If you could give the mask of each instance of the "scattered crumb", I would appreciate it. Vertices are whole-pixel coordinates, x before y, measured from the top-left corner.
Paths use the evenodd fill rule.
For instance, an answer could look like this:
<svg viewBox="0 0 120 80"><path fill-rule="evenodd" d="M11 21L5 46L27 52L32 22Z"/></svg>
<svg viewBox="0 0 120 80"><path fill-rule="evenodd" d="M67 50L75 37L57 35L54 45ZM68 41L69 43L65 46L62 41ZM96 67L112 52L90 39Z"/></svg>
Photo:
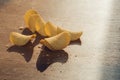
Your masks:
<svg viewBox="0 0 120 80"><path fill-rule="evenodd" d="M38 52L35 54L40 54Z"/></svg>
<svg viewBox="0 0 120 80"><path fill-rule="evenodd" d="M59 72L62 73L62 71Z"/></svg>
<svg viewBox="0 0 120 80"><path fill-rule="evenodd" d="M47 58L49 55L50 54L46 54Z"/></svg>
<svg viewBox="0 0 120 80"><path fill-rule="evenodd" d="M42 55L42 57L45 57L45 55Z"/></svg>
<svg viewBox="0 0 120 80"><path fill-rule="evenodd" d="M21 26L20 28L19 26L19 30L23 30L25 28Z"/></svg>
<svg viewBox="0 0 120 80"><path fill-rule="evenodd" d="M50 61L49 57L47 60L48 61Z"/></svg>
<svg viewBox="0 0 120 80"><path fill-rule="evenodd" d="M10 48L9 47L8 43L7 45L5 45L6 48Z"/></svg>
<svg viewBox="0 0 120 80"><path fill-rule="evenodd" d="M77 57L77 55L74 56Z"/></svg>
<svg viewBox="0 0 120 80"><path fill-rule="evenodd" d="M60 55L56 55L59 57L60 57Z"/></svg>
<svg viewBox="0 0 120 80"><path fill-rule="evenodd" d="M41 46L38 46L38 48L41 48Z"/></svg>
<svg viewBox="0 0 120 80"><path fill-rule="evenodd" d="M24 53L21 53L22 56L24 56Z"/></svg>
<svg viewBox="0 0 120 80"><path fill-rule="evenodd" d="M33 48L33 46L29 46L29 48Z"/></svg>
<svg viewBox="0 0 120 80"><path fill-rule="evenodd" d="M47 64L50 64L50 62L47 62Z"/></svg>

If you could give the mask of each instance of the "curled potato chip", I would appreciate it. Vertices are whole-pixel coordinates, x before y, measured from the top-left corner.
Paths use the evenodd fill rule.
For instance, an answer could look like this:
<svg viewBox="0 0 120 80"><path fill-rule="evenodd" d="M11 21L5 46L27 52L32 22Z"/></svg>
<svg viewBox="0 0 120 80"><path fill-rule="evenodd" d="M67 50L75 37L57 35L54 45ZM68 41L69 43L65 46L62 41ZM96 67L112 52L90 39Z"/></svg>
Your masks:
<svg viewBox="0 0 120 80"><path fill-rule="evenodd" d="M22 46L26 44L31 40L36 37L36 34L30 35L25 35L15 32L11 32L10 35L10 39L11 43L13 43L15 45Z"/></svg>
<svg viewBox="0 0 120 80"><path fill-rule="evenodd" d="M47 36L52 37L50 36L55 36L57 33L57 26L51 23L52 22L47 22L45 26L45 31L47 35Z"/></svg>
<svg viewBox="0 0 120 80"><path fill-rule="evenodd" d="M70 33L71 38L71 42L72 41L79 39L82 34L82 32L74 32L63 29L59 27L58 27L50 22L47 22L45 27L45 31L47 35L48 36L50 36L48 37L54 36L62 32L66 32L65 31Z"/></svg>
<svg viewBox="0 0 120 80"><path fill-rule="evenodd" d="M30 16L29 21L29 27L28 27L30 31L35 32L36 31L43 36L47 36L45 32L45 22L42 17L38 14L34 14Z"/></svg>
<svg viewBox="0 0 120 80"><path fill-rule="evenodd" d="M38 14L34 14L30 16L28 25L29 25L28 29L34 33L36 31L36 27L39 27L40 29L40 21L41 23L40 16Z"/></svg>
<svg viewBox="0 0 120 80"><path fill-rule="evenodd" d="M55 36L48 38L47 38L40 40L40 44L41 43L47 47L51 50L60 50L66 47L70 42L70 34L67 32L63 32Z"/></svg>
<svg viewBox="0 0 120 80"><path fill-rule="evenodd" d="M47 36L45 32L45 25L46 23L43 18L39 15L39 18L37 22L36 23L36 31L43 36Z"/></svg>
<svg viewBox="0 0 120 80"><path fill-rule="evenodd" d="M59 27L57 27L57 34L61 33L61 32L65 31L69 32L71 37L71 41L73 41L79 39L83 32L74 32L63 29Z"/></svg>
<svg viewBox="0 0 120 80"><path fill-rule="evenodd" d="M24 20L27 27L29 27L29 23L28 25L29 22L29 19L31 15L36 14L37 14L37 11L36 11L32 9L31 9L27 11L26 12L24 16Z"/></svg>

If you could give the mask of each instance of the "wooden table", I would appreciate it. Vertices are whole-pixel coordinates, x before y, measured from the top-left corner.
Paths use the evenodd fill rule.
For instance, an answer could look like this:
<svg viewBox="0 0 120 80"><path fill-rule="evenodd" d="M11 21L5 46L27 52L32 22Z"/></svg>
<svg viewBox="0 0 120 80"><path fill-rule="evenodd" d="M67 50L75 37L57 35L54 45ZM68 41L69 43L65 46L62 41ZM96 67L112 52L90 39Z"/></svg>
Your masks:
<svg viewBox="0 0 120 80"><path fill-rule="evenodd" d="M120 1L118 0L63 0L0 0L0 56L0 80L120 80ZM38 38L33 45L29 43L29 44L23 47L13 46L6 47L9 43L9 34L14 31L19 32L25 34L31 34L28 29L22 30L24 31L19 30L19 27L24 26L25 26L23 18L24 13L29 9L30 9L32 8L38 11L39 13L46 21L50 21L57 25L72 31L83 31L83 34L80 39L82 41L77 41L73 42L67 47L63 50L55 52L52 52L46 49L47 48L42 48L42 46L39 42L40 38L38 35Z"/></svg>

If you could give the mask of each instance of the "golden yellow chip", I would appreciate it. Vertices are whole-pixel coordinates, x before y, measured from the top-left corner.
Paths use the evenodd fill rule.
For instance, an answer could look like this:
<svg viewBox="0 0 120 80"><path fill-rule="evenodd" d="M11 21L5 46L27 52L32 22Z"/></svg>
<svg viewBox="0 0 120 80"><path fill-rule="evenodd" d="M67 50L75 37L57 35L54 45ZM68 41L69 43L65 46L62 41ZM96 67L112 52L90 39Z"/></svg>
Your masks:
<svg viewBox="0 0 120 80"><path fill-rule="evenodd" d="M72 41L79 39L82 34L82 32L74 32L63 29L59 27L57 27L57 34L58 34L65 31L70 33L71 38L71 42Z"/></svg>
<svg viewBox="0 0 120 80"><path fill-rule="evenodd" d="M79 39L80 37L83 33L84 32L70 32L71 37L71 41L73 41Z"/></svg>
<svg viewBox="0 0 120 80"><path fill-rule="evenodd" d="M39 16L39 20L36 25L36 31L43 36L47 36L45 32L45 26L46 22L44 20L41 16Z"/></svg>
<svg viewBox="0 0 120 80"><path fill-rule="evenodd" d="M15 32L11 32L10 35L10 40L12 44L13 42L13 44L18 46L22 46L26 44L31 40L36 37L36 34L30 35L25 35Z"/></svg>
<svg viewBox="0 0 120 80"><path fill-rule="evenodd" d="M57 33L57 26L51 23L52 22L47 22L45 26L45 31L47 35L47 36L52 37L50 36L55 36Z"/></svg>
<svg viewBox="0 0 120 80"><path fill-rule="evenodd" d="M39 26L36 26L36 31L43 36L47 36L45 32L45 21L41 18L40 17L40 22L36 24Z"/></svg>
<svg viewBox="0 0 120 80"><path fill-rule="evenodd" d="M36 27L39 27L40 29L40 24L39 26L41 19L40 21L40 16L38 14L34 14L30 16L28 25L29 25L28 29L34 33L36 31Z"/></svg>
<svg viewBox="0 0 120 80"><path fill-rule="evenodd" d="M36 11L32 9L31 9L27 11L26 12L24 16L24 20L27 28L28 26L29 28L29 24L27 23L29 23L29 19L31 15L36 14L37 14L37 11Z"/></svg>
<svg viewBox="0 0 120 80"><path fill-rule="evenodd" d="M45 27L45 31L47 35L47 36L52 37L50 36L54 36L62 32L69 32L71 37L71 41L73 41L79 39L82 34L82 32L74 32L63 29L59 27L58 27L52 23L51 22L47 22Z"/></svg>
<svg viewBox="0 0 120 80"><path fill-rule="evenodd" d="M37 14L32 14L34 15L31 15L29 22L29 29L33 32L37 31L37 32L43 36L47 36L45 32L45 22L41 16Z"/></svg>
<svg viewBox="0 0 120 80"><path fill-rule="evenodd" d="M70 34L67 32L63 32L55 36L48 38L47 38L40 40L40 44L41 43L47 47L51 50L61 50L67 46L70 42Z"/></svg>

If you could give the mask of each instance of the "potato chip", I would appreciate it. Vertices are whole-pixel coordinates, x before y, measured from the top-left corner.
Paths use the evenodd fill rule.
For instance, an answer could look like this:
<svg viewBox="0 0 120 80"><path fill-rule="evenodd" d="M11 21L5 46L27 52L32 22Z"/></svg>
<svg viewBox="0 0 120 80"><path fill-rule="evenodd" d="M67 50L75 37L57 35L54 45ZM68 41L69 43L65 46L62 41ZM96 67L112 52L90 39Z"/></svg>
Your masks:
<svg viewBox="0 0 120 80"><path fill-rule="evenodd" d="M47 35L47 36L52 37L50 36L55 36L57 33L57 26L51 23L52 22L47 22L45 26L45 31Z"/></svg>
<svg viewBox="0 0 120 80"><path fill-rule="evenodd" d="M45 32L45 22L41 16L37 14L32 14L34 15L31 15L29 22L29 29L33 32L37 31L40 35L45 36L47 36Z"/></svg>
<svg viewBox="0 0 120 80"><path fill-rule="evenodd" d="M30 35L25 35L15 32L11 32L10 35L10 42L14 44L14 45L21 46L22 46L28 43L28 42L36 37L36 34Z"/></svg>
<svg viewBox="0 0 120 80"><path fill-rule="evenodd" d="M55 36L48 38L47 38L40 40L40 44L41 43L47 47L51 50L60 50L66 47L70 42L70 34L67 32L63 32Z"/></svg>
<svg viewBox="0 0 120 80"><path fill-rule="evenodd" d="M70 33L71 38L71 42L72 41L79 39L82 34L82 32L74 32L63 29L59 27L57 27L57 34L58 34L65 31Z"/></svg>
<svg viewBox="0 0 120 80"><path fill-rule="evenodd" d="M46 22L44 20L41 16L39 16L39 20L36 24L36 31L43 36L47 36L45 32L45 26Z"/></svg>
<svg viewBox="0 0 120 80"><path fill-rule="evenodd" d="M29 23L29 19L31 15L36 14L37 14L37 11L36 11L32 9L31 9L27 11L26 12L24 16L24 20L27 28L28 26L29 28L29 24L27 23Z"/></svg>
<svg viewBox="0 0 120 80"><path fill-rule="evenodd" d="M28 29L34 33L36 31L36 27L39 27L40 29L40 20L41 22L40 17L38 14L34 14L32 15L31 15L29 19L29 24L28 22L29 26Z"/></svg>

